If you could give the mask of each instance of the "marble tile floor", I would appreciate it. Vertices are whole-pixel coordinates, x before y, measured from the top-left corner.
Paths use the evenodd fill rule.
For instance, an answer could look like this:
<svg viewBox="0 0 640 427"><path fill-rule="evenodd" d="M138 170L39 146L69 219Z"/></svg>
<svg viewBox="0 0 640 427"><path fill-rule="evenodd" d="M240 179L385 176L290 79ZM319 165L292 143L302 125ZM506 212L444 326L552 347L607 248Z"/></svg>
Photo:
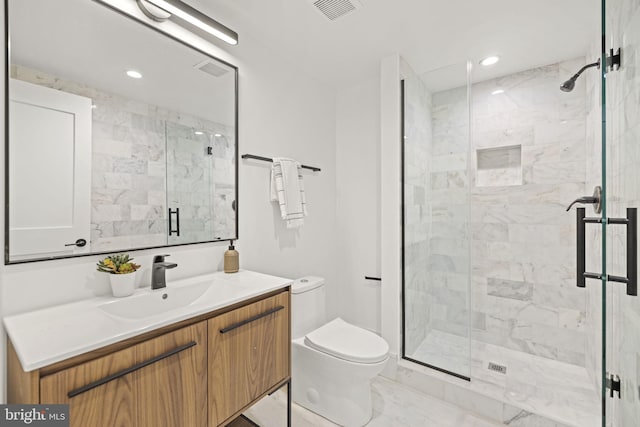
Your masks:
<svg viewBox="0 0 640 427"><path fill-rule="evenodd" d="M460 408L431 396L424 394L409 387L379 376L372 383L373 405L373 417L366 427L499 427L504 425L489 421L469 413ZM280 427L286 424L286 392L280 391L261 400L244 414L261 427ZM336 427L334 423L294 403L292 409L292 427Z"/></svg>
<svg viewBox="0 0 640 427"><path fill-rule="evenodd" d="M578 427L594 427L599 425L600 401L595 385L585 368L570 364L494 345L484 343L458 336L438 331L432 331L412 354L412 358L471 377L469 389L565 424ZM489 361L507 367L506 375L488 369Z"/></svg>

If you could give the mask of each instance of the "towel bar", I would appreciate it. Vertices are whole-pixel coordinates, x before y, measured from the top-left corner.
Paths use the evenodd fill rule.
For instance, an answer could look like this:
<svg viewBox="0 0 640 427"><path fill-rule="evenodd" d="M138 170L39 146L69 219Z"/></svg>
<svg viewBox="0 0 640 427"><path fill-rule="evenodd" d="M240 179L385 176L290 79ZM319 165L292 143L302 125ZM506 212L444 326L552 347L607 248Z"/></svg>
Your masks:
<svg viewBox="0 0 640 427"><path fill-rule="evenodd" d="M273 162L273 159L271 158L260 156L249 154L244 154L240 157L243 159L252 159L270 162ZM321 170L322 169L316 167L305 165L301 165L301 168L307 169L311 170L315 172L320 172Z"/></svg>

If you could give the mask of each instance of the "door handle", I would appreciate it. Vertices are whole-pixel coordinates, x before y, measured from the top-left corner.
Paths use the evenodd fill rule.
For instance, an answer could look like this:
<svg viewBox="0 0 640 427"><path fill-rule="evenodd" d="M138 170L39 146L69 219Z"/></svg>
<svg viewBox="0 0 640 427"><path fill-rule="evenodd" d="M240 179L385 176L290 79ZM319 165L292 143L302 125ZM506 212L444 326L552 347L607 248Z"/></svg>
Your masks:
<svg viewBox="0 0 640 427"><path fill-rule="evenodd" d="M593 206L595 213L601 213L602 209L601 202L601 193L602 191L600 186L596 186L594 189L594 192L592 196L584 196L579 198L575 200L567 207L566 211L568 211L576 204L593 204Z"/></svg>
<svg viewBox="0 0 640 427"><path fill-rule="evenodd" d="M144 361L125 369L76 389L72 390L67 393L68 398L72 398L100 386L117 379L167 358L182 352L197 345L197 341L193 341L175 348L152 358Z"/></svg>
<svg viewBox="0 0 640 427"><path fill-rule="evenodd" d="M169 222L168 227L169 228L168 235L171 236L172 234L176 234L179 238L180 234L180 219L179 208L174 209L168 208L169 213L168 218ZM175 215L175 219L176 227L175 229L171 228L173 227L172 218L173 215Z"/></svg>
<svg viewBox="0 0 640 427"><path fill-rule="evenodd" d="M81 239L77 239L74 243L65 244L64 246L68 247L69 246L73 246L82 247L86 246L87 242L85 239L79 238Z"/></svg>
<svg viewBox="0 0 640 427"><path fill-rule="evenodd" d="M626 276L606 275L606 281L612 282L622 283L626 285L626 291L627 295L634 296L638 296L638 269L637 258L638 254L637 249L638 232L637 225L637 208L627 208L627 214L626 218L589 218L585 216L585 208L579 208L576 210L577 240L577 264L576 278L578 287L585 287L585 279L596 279L601 280L605 278L602 274L585 271L586 249L586 240L585 235L586 224L600 224L604 223L612 225L622 225L626 226L627 261L627 269Z"/></svg>
<svg viewBox="0 0 640 427"><path fill-rule="evenodd" d="M284 306L277 306L257 315L233 324L227 327L220 329L221 334L227 333L233 330L255 321L261 319L270 315L284 309Z"/></svg>

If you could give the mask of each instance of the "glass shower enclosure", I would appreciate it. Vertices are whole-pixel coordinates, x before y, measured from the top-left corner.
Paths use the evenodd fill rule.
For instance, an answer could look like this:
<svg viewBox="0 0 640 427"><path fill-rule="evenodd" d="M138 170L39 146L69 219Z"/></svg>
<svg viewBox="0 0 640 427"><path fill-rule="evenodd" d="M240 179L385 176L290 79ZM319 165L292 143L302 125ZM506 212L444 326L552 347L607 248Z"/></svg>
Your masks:
<svg viewBox="0 0 640 427"><path fill-rule="evenodd" d="M402 81L403 135L403 335L402 358L469 381L469 388L571 426L640 426L640 299L634 295L633 284L637 277L637 242L633 235L633 211L640 203L640 3L632 0L602 1L602 28L595 28L587 49L577 55L492 75L473 62L457 64L406 78ZM564 83L584 66L599 60L602 66L585 70L571 89ZM569 204L578 198L583 201L567 211ZM621 66L614 65L621 48Z"/></svg>

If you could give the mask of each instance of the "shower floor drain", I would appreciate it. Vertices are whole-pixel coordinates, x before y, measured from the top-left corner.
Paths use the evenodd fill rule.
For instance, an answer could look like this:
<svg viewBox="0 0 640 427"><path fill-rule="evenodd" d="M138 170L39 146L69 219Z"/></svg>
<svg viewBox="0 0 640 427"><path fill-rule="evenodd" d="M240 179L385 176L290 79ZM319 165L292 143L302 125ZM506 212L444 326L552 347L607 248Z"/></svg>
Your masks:
<svg viewBox="0 0 640 427"><path fill-rule="evenodd" d="M502 374L506 374L507 370L507 367L503 365L500 365L495 363L489 362L488 367L489 370L497 372Z"/></svg>

